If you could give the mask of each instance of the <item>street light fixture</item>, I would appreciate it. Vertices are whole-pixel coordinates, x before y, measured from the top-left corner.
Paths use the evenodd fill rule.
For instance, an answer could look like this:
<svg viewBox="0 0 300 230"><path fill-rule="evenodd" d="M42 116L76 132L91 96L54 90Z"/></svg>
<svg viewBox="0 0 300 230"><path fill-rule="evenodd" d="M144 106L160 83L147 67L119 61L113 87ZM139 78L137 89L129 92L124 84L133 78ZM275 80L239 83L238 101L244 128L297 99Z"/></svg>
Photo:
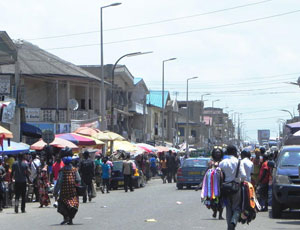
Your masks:
<svg viewBox="0 0 300 230"><path fill-rule="evenodd" d="M111 131L114 132L113 118L114 110L114 94L113 90L114 86L114 77L115 69L120 60L126 57L132 57L147 54L152 53L152 51L148 52L139 52L129 53L122 56L116 61L112 69L112 75L111 92L111 118L110 123L111 127Z"/></svg>
<svg viewBox="0 0 300 230"><path fill-rule="evenodd" d="M214 102L217 102L221 100L219 99L215 100L213 100L212 103L212 108L214 108Z"/></svg>
<svg viewBox="0 0 300 230"><path fill-rule="evenodd" d="M283 109L279 110L285 112L286 112L290 114L292 120L294 118L292 114L289 110Z"/></svg>
<svg viewBox="0 0 300 230"><path fill-rule="evenodd" d="M103 48L103 19L102 14L103 16L102 10L105 8L121 5L121 3L112 3L112 4L101 7L100 8L100 46L101 64L101 96L100 100L101 114L101 127L103 131L106 127L104 126L105 118L105 105L104 94L105 96L104 87L104 71Z"/></svg>
<svg viewBox="0 0 300 230"><path fill-rule="evenodd" d="M162 65L162 146L164 146L164 114L165 110L164 105L164 63L170 61L176 60L178 58L168 58L170 59L163 60Z"/></svg>
<svg viewBox="0 0 300 230"><path fill-rule="evenodd" d="M188 78L187 81L187 90L186 97L187 109L186 124L186 154L188 157L189 153L189 139L188 141L189 135L189 108L188 103L189 105L188 96L188 84L190 80L197 79L198 77L196 76L194 77Z"/></svg>
<svg viewBox="0 0 300 230"><path fill-rule="evenodd" d="M204 93L206 94L202 94L201 97L201 101L203 101L203 97L205 96L212 95L209 93Z"/></svg>

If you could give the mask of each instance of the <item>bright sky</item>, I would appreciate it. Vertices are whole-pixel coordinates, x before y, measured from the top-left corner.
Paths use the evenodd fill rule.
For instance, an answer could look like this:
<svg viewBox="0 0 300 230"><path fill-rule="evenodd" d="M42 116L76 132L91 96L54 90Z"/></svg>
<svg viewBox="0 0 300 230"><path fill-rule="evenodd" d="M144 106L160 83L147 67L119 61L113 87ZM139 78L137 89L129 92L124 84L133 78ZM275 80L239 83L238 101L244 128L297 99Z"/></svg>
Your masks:
<svg viewBox="0 0 300 230"><path fill-rule="evenodd" d="M133 52L154 51L150 54L123 59L120 64L124 64L135 77L143 77L149 89L161 89L162 61L174 57L178 60L165 63L165 88L171 92L171 97L175 98L175 92L179 92L178 99L185 100L186 94L186 79L195 76L200 77L190 82L189 95L190 100L201 100L201 94L210 93L206 98L205 106L211 106L213 100L221 99L214 106L225 108L231 115L235 112L243 114L239 117L244 123L245 135L255 140L257 136L257 129L271 129L271 136L277 136L279 128L279 119L288 119L290 114L279 110L286 109L298 115L297 106L299 102L300 88L285 82L295 82L300 74L300 49L299 42L300 0L294 0L175 0L125 0L122 5L103 9L104 39L104 64L112 64L122 55ZM82 1L78 0L11 0L0 2L1 14L0 13L1 29L5 31L14 39L25 39L62 58L75 64L100 64L100 7L119 1L105 0L101 1L91 0Z"/></svg>

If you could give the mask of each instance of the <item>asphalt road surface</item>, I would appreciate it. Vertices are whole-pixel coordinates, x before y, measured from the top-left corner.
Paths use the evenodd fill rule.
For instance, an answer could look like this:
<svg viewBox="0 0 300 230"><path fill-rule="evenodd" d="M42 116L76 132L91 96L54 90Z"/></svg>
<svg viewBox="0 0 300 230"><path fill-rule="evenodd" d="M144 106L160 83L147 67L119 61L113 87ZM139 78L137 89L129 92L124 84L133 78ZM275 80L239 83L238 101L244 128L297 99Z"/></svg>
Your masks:
<svg viewBox="0 0 300 230"><path fill-rule="evenodd" d="M0 222L1 230L31 230L40 229L44 230L49 229L82 229L86 230L93 229L122 230L148 229L151 230L177 230L208 229L212 230L217 229L226 229L226 221L212 218L212 211L207 209L200 201L200 191L191 190L177 190L174 184L163 184L159 178L149 181L145 188L137 189L133 192L126 193L122 190L113 191L109 194L102 194L98 192L97 197L89 203L84 204L80 203L79 210L74 220L74 226L65 225L61 227L59 224L62 220L61 215L57 213L54 207L39 208L39 203L28 203L26 209L26 213L15 214L13 208L5 209L0 215ZM271 219L268 212L258 213L256 219L248 225L239 224L237 229L261 230L268 229L300 229L300 212L287 213L283 215L283 219ZM146 222L150 219L154 219L154 222Z"/></svg>

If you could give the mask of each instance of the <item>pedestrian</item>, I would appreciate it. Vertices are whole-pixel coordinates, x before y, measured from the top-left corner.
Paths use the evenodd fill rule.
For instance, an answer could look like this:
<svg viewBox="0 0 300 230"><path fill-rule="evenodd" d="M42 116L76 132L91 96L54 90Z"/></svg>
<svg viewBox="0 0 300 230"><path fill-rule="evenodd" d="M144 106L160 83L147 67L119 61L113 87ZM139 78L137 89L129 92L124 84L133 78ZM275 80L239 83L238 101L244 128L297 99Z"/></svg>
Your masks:
<svg viewBox="0 0 300 230"><path fill-rule="evenodd" d="M2 156L0 156L0 212L2 211L4 204L4 197L6 188L4 183L4 179L6 175L6 172L4 166L3 168L3 163Z"/></svg>
<svg viewBox="0 0 300 230"><path fill-rule="evenodd" d="M176 176L178 165L175 154L170 150L169 149L169 153L167 159L168 176L168 183L172 183L172 179L175 183L176 181Z"/></svg>
<svg viewBox="0 0 300 230"><path fill-rule="evenodd" d="M87 151L86 150L83 154L83 159L79 164L79 172L81 176L82 180L82 185L85 186L86 186L87 190L84 195L83 198L83 203L86 203L87 201L87 195L90 202L92 199L92 184L95 171L94 166L94 161L89 158L89 152Z"/></svg>
<svg viewBox="0 0 300 230"><path fill-rule="evenodd" d="M163 156L162 154L160 162L160 166L162 174L162 178L164 185L166 182L166 180L168 171L167 166L167 162L164 154Z"/></svg>
<svg viewBox="0 0 300 230"><path fill-rule="evenodd" d="M251 176L253 173L254 168L253 163L250 159L251 155L249 151L243 150L241 153L241 158L242 158L241 162L243 165L245 170L246 176L246 181L251 183Z"/></svg>
<svg viewBox="0 0 300 230"><path fill-rule="evenodd" d="M218 148L214 148L212 152L212 155L211 168L215 170L220 170L219 165L223 158L223 153L222 149ZM212 205L211 207L213 211L213 217L216 218L217 216L218 211L219 213L218 217L220 221L224 219L222 215L223 211L223 198L224 197L220 196L216 204ZM223 179L222 174L220 175L221 179Z"/></svg>
<svg viewBox="0 0 300 230"><path fill-rule="evenodd" d="M63 220L60 225L68 224L71 225L73 224L73 219L78 211L79 205L79 198L76 191L76 185L80 184L81 179L77 169L73 167L71 163L73 158L70 156L66 156L62 158L65 166L60 170L58 180L54 189L54 196L59 196L58 202L58 206L57 211L63 216Z"/></svg>
<svg viewBox="0 0 300 230"><path fill-rule="evenodd" d="M103 184L102 189L102 193L104 193L106 188L106 192L109 193L110 187L111 168L107 161L108 161L108 158L106 157L104 157L102 163L101 162L102 174L102 182Z"/></svg>
<svg viewBox="0 0 300 230"><path fill-rule="evenodd" d="M55 157L55 161L52 167L52 171L53 179L54 187L56 184L58 179L59 171L65 166L59 154L58 153ZM55 198L55 203L53 205L56 209L57 207L57 196L53 197Z"/></svg>
<svg viewBox="0 0 300 230"><path fill-rule="evenodd" d="M18 156L18 160L13 163L12 168L12 177L15 183L15 213L18 213L19 201L20 195L22 199L21 205L21 209L22 213L25 213L26 192L27 185L27 181L30 182L29 177L30 174L28 166L23 160L24 158L24 154L20 153Z"/></svg>
<svg viewBox="0 0 300 230"><path fill-rule="evenodd" d="M268 195L269 181L271 174L271 168L268 167L268 156L265 154L263 157L263 161L262 165L260 169L258 185L258 192L260 200L260 204L264 207L260 210L263 211L268 211Z"/></svg>
<svg viewBox="0 0 300 230"><path fill-rule="evenodd" d="M101 188L100 187L102 183L102 170L101 163L102 163L101 159L101 155L98 153L96 153L95 156L96 160L95 158L95 180L97 188Z"/></svg>
<svg viewBox="0 0 300 230"><path fill-rule="evenodd" d="M156 163L157 161L155 156L153 155L152 155L149 161L150 161L150 168L152 176L153 177L155 177L157 173L157 167Z"/></svg>
<svg viewBox="0 0 300 230"><path fill-rule="evenodd" d="M255 150L255 156L252 160L253 164L253 172L251 178L251 182L254 187L256 187L257 186L258 180L261 164L261 157L260 159L261 154L259 149L257 147Z"/></svg>
<svg viewBox="0 0 300 230"><path fill-rule="evenodd" d="M32 181L33 185L33 191L35 196L35 200L32 202L39 202L39 196L38 179L39 171L41 163L40 158L40 157L35 155L34 154L33 159L30 165L30 180Z"/></svg>
<svg viewBox="0 0 300 230"><path fill-rule="evenodd" d="M39 172L38 179L39 195L40 207L41 209L44 205L45 206L47 207L50 203L50 199L48 193L50 185L49 183L48 172L48 167L46 163L45 165L45 161L43 157L41 159L41 164Z"/></svg>
<svg viewBox="0 0 300 230"><path fill-rule="evenodd" d="M228 157L220 162L219 166L221 169L223 173L225 178L225 182L229 183L230 182L235 182L239 184L238 189L239 190L234 193L228 194L222 198L226 199L226 217L228 230L234 230L239 220L241 212L241 206L240 208L241 200L240 183L246 178L246 174L243 166L237 158L237 151L236 147L232 145L228 145L227 148L227 155Z"/></svg>
<svg viewBox="0 0 300 230"><path fill-rule="evenodd" d="M130 159L130 154L128 154L127 153L126 158L123 162L123 166L122 171L124 178L124 186L125 192L128 192L128 186L131 192L133 192L134 191L133 186L132 178L133 174L133 165L131 160Z"/></svg>

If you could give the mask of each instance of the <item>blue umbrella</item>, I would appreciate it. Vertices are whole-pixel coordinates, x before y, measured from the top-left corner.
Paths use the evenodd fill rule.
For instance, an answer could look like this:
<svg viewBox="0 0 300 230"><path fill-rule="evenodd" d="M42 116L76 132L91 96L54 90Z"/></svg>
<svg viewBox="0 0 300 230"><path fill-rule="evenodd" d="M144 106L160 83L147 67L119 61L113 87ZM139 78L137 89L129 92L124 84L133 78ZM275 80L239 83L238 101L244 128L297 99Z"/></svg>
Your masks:
<svg viewBox="0 0 300 230"><path fill-rule="evenodd" d="M16 142L10 141L10 145L9 145L7 140L5 140L4 139L2 148L0 148L1 153L5 155L12 155L22 153L28 153L30 148L30 146L26 144L22 143L18 143Z"/></svg>

